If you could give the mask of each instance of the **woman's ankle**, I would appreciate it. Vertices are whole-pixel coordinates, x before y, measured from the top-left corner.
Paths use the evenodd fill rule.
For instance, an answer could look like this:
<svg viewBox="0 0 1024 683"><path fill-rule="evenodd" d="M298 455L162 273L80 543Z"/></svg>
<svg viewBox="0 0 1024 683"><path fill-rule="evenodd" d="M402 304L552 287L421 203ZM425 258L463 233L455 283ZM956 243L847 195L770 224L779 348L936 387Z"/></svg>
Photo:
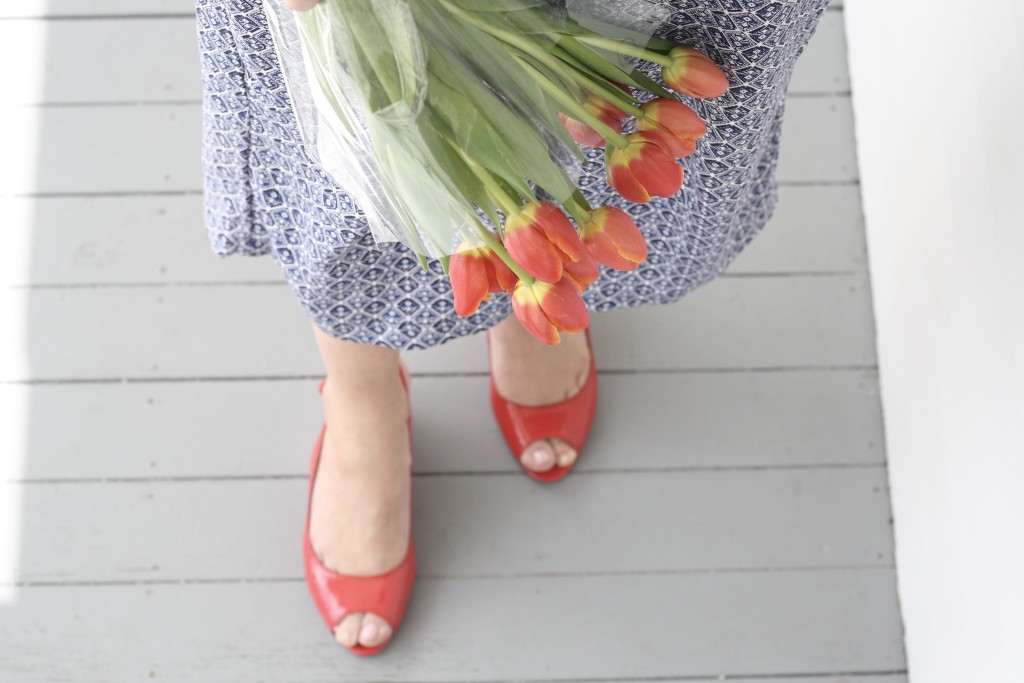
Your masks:
<svg viewBox="0 0 1024 683"><path fill-rule="evenodd" d="M397 350L369 344L356 343L338 339L329 335L318 327L313 325L314 336L326 371L328 384L341 385L358 389L371 388L381 382L396 377L402 366L400 355Z"/></svg>
<svg viewBox="0 0 1024 683"><path fill-rule="evenodd" d="M561 342L554 346L543 343L524 330L514 318L509 318L491 330L489 341L491 372L498 392L507 399L522 405L545 405L569 398L581 389L587 378L590 367L590 353L585 334L563 334Z"/></svg>

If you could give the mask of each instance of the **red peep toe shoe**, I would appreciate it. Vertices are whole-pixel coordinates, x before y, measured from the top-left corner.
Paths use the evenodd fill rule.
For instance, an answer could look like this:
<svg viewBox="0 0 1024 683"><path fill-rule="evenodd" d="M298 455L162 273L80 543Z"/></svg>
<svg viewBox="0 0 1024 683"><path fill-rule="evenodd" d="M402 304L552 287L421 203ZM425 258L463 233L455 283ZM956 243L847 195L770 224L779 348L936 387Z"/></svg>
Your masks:
<svg viewBox="0 0 1024 683"><path fill-rule="evenodd" d="M325 424L314 447L309 483L303 553L307 585L316 605L333 636L335 627L350 612L371 612L385 619L392 628L392 638L403 619L412 589L416 566L416 557L410 528L409 546L405 557L397 567L383 574L370 576L353 576L339 573L329 569L317 558L310 541L309 522L312 494L326 428ZM376 654L390 643L390 639L374 648L358 645L346 648L354 653L363 656ZM402 381L408 396L408 383L403 373ZM411 444L411 415L408 424ZM324 381L318 389L322 393Z"/></svg>
<svg viewBox="0 0 1024 683"><path fill-rule="evenodd" d="M563 401L541 406L524 406L505 399L498 391L492 373L490 377L490 395L493 412L507 444L522 469L533 479L545 483L557 481L565 477L579 461L593 421L597 403L597 373L589 330L585 330L587 343L590 353L590 366L587 381L577 394ZM576 460L569 466L555 465L552 469L542 472L533 470L523 465L520 458L527 446L534 442L546 438L555 438L563 440L574 448L577 454Z"/></svg>

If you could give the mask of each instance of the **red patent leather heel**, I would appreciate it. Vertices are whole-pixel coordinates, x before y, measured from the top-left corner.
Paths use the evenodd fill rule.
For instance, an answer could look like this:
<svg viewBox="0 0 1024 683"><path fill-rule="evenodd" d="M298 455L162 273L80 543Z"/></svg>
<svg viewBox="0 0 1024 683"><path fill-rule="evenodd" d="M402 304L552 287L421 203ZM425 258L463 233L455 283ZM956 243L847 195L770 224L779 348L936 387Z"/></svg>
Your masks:
<svg viewBox="0 0 1024 683"><path fill-rule="evenodd" d="M411 531L407 553L399 565L386 573L372 576L353 576L339 573L329 569L320 562L312 548L309 533L309 518L313 487L326 429L325 424L314 447L309 483L303 547L303 555L307 585L318 609L333 636L335 627L350 612L371 612L385 619L392 628L392 639L403 619L413 585L416 567L416 556ZM357 655L364 656L376 654L390 643L391 639L377 646L369 647L358 645L346 648ZM408 381L403 373L402 380L408 397ZM408 425L411 445L411 413ZM322 380L318 391L322 393L324 384Z"/></svg>
<svg viewBox="0 0 1024 683"><path fill-rule="evenodd" d="M522 469L533 479L545 483L557 481L565 477L579 461L593 421L598 398L597 373L589 330L585 332L590 356L590 366L587 380L578 393L564 401L542 406L522 406L506 399L498 392L492 372L490 378L490 395L493 412L510 450ZM542 472L535 471L523 465L520 458L526 447L534 442L545 438L558 438L571 445L577 452L577 459L569 466L556 465L552 469Z"/></svg>

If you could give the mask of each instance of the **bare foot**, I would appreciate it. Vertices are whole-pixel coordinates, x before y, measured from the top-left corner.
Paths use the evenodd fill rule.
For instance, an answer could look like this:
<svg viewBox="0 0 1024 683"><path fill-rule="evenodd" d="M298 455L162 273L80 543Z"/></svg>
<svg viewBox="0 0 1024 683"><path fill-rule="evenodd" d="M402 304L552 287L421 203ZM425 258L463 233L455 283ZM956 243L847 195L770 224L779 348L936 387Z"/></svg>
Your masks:
<svg viewBox="0 0 1024 683"><path fill-rule="evenodd" d="M310 503L310 541L318 557L327 568L340 573L358 576L379 575L399 566L408 551L410 527L411 452L407 426L408 405L406 392L400 379L398 352L352 344L334 339L317 330L317 339L329 371L323 394L326 430ZM374 647L388 641L393 633L393 626L378 615L366 611L346 615L335 627L335 637L342 645ZM330 359L332 352L344 357Z"/></svg>
<svg viewBox="0 0 1024 683"><path fill-rule="evenodd" d="M512 315L489 331L491 369L497 390L505 399L524 406L540 406L563 401L577 394L587 382L590 366L590 351L584 334L562 334L560 343L552 346L539 341L524 329ZM556 466L570 466L578 456L574 448L560 439L544 439L528 445L520 456L522 464L533 471L544 472Z"/></svg>

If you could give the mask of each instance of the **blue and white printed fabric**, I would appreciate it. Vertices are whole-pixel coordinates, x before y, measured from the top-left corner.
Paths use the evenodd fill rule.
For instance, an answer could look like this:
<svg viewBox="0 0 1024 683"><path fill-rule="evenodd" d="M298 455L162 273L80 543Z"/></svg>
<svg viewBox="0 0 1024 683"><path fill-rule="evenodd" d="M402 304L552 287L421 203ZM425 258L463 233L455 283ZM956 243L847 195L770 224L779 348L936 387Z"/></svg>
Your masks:
<svg viewBox="0 0 1024 683"><path fill-rule="evenodd" d="M468 319L454 314L449 283L436 261L424 272L408 249L396 244L376 245L359 207L305 154L260 0L196 0L204 98L203 158L206 224L215 253L273 257L280 265L298 300L316 325L336 338L402 349L424 348L488 329L510 314L508 297L499 294ZM710 126L695 155L683 161L687 177L681 194L641 205L626 202L605 183L602 150L590 149L580 186L591 205L615 205L631 213L649 242L649 259L636 270L626 273L606 269L584 297L591 311L670 303L721 274L771 217L777 198L775 177L785 96L795 61L812 34L829 0L674 0L675 13L657 34L703 51L724 68L732 84L726 95L713 101L686 101ZM657 80L657 68L647 66L644 71Z"/></svg>

